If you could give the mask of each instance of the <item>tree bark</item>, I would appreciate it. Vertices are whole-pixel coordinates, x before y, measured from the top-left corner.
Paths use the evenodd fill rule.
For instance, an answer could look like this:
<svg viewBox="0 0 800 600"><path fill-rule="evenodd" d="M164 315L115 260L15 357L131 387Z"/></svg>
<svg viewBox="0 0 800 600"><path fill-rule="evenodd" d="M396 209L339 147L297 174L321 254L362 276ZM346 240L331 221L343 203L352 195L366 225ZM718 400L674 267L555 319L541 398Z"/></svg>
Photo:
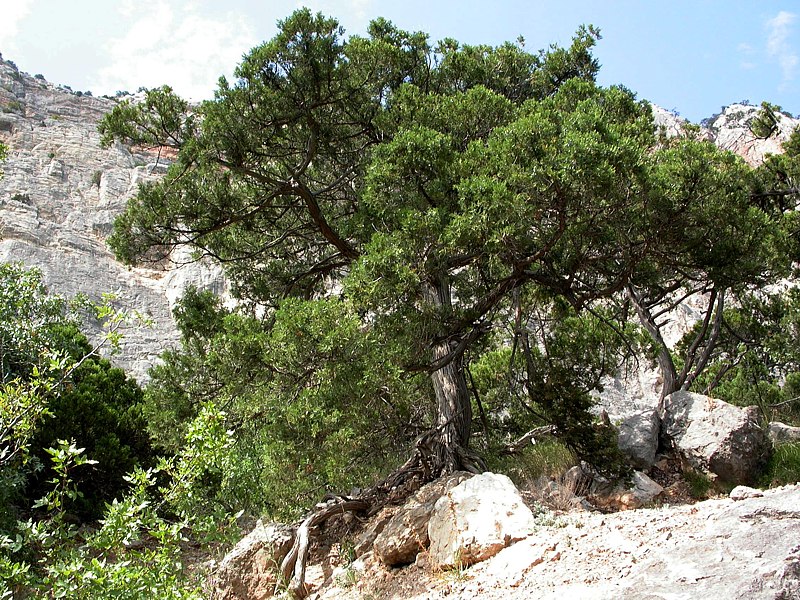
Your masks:
<svg viewBox="0 0 800 600"><path fill-rule="evenodd" d="M438 474L447 474L462 468L461 455L467 450L471 433L471 402L466 380L463 358L463 353L459 353L443 367L433 372L431 376L437 403L436 428L437 433L434 439ZM447 343L439 343L434 348L434 361L445 357L454 350Z"/></svg>
<svg viewBox="0 0 800 600"><path fill-rule="evenodd" d="M457 340L444 339L433 344L433 365L442 365L430 374L436 399L436 418L434 432L430 439L430 450L432 454L431 475L435 477L465 468L465 459L468 455L472 416L470 393L468 388L464 360L464 353ZM450 284L445 276L426 290L427 300L435 306L440 316L447 315L452 305Z"/></svg>
<svg viewBox="0 0 800 600"><path fill-rule="evenodd" d="M630 284L627 289L627 293L636 311L642 325L650 335L657 347L657 359L662 378L661 401L670 394L680 389L677 370L668 347L661 334L660 330L651 313L643 303L639 295Z"/></svg>

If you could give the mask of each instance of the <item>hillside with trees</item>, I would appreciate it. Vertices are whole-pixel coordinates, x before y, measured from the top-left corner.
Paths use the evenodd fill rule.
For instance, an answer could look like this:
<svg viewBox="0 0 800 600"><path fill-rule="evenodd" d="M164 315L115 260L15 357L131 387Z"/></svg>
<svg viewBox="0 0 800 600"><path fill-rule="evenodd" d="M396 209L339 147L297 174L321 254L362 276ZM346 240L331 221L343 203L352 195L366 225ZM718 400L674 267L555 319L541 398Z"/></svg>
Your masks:
<svg viewBox="0 0 800 600"><path fill-rule="evenodd" d="M118 329L133 314L79 298L75 302L46 291L39 272L6 265L0 317L3 378L0 441L0 499L13 509L0 527L0 573L9 586L0 593L57 590L69 597L140 597L149 588L165 598L199 597L176 558L186 549L185 535L213 546L236 535L236 518L259 517L317 525L344 511L371 515L446 474L525 469L525 435L546 429L555 439L545 445L570 463L583 461L605 478L629 478L632 468L618 448L616 429L598 418L595 395L606 377L653 362L661 372L661 399L681 390L702 392L742 406L757 405L765 423L779 419L798 426L798 296L792 284L798 256L797 214L800 132L756 167L714 144L689 124L675 137L656 125L653 107L622 86L600 87L592 49L601 36L593 27L579 27L570 45L530 53L521 43L477 47L400 30L384 19L373 21L366 36L346 36L336 20L301 9L280 23L279 34L244 57L231 82L221 79L215 98L194 107L165 87L116 102L98 126L103 144L173 158L163 176L146 180L116 219L108 243L118 259L134 268L156 267L178 255L219 265L231 286L232 300L190 285L174 307L180 342L163 353L142 388L106 360L79 330L88 323L105 325L107 345L119 342ZM673 310L687 302L698 308L700 320L676 346L667 341L664 329ZM765 103L749 124L754 139L774 137L782 118L780 108ZM283 574L301 573L290 589L301 596L307 551L298 539ZM104 516L90 532L78 527Z"/></svg>

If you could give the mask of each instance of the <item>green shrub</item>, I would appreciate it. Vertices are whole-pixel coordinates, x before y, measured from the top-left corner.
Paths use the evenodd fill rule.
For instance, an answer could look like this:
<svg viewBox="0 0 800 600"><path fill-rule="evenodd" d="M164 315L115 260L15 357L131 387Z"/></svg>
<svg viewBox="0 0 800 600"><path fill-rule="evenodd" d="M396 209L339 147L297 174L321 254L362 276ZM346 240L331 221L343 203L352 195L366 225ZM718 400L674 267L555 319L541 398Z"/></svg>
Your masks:
<svg viewBox="0 0 800 600"><path fill-rule="evenodd" d="M535 444L531 444L518 453L502 455L495 454L488 457L487 464L490 470L507 474L519 487L540 477L553 478L558 478L578 462L573 452L563 443L554 439L545 439Z"/></svg>
<svg viewBox="0 0 800 600"><path fill-rule="evenodd" d="M778 445L768 463L760 483L765 487L783 485L796 483L800 481L800 442Z"/></svg>
<svg viewBox="0 0 800 600"><path fill-rule="evenodd" d="M81 494L72 508L81 518L94 519L101 516L104 504L116 498L126 486L123 477L137 466L148 467L154 458L146 430L147 424L142 413L143 393L135 381L127 377L122 370L114 367L107 360L97 357L89 357L75 370L63 392L49 402L49 409L52 416L43 420L35 432L32 442L33 454L46 464L45 449L54 446L59 439L74 439L78 447L84 448L87 455L97 460L97 464L82 470L73 480ZM61 345L76 360L90 352L91 348L86 339L74 326L60 327ZM42 495L49 473L45 470L31 479L27 492L29 499L36 499Z"/></svg>
<svg viewBox="0 0 800 600"><path fill-rule="evenodd" d="M713 483L707 475L693 470L688 470L683 473L683 477L689 487L689 493L692 498L699 500L708 498L709 491L712 489Z"/></svg>
<svg viewBox="0 0 800 600"><path fill-rule="evenodd" d="M21 102L17 100L12 100L5 103L2 107L2 112L9 113L15 112L16 113L22 112L23 106Z"/></svg>
<svg viewBox="0 0 800 600"><path fill-rule="evenodd" d="M212 294L189 289L174 313L183 335L182 347L164 354L162 363L150 371L151 381L145 392L145 413L154 443L167 452L177 451L200 407L209 401L226 410L227 427L234 433L225 471L207 472L200 482L205 497L216 499L232 510L292 520L327 491L337 492L370 482L402 462L403 455L423 424L410 416L407 399L418 392L419 378L402 378L385 363L392 348L360 330L360 322L348 304L332 300L310 301L286 300L268 322L223 308Z"/></svg>

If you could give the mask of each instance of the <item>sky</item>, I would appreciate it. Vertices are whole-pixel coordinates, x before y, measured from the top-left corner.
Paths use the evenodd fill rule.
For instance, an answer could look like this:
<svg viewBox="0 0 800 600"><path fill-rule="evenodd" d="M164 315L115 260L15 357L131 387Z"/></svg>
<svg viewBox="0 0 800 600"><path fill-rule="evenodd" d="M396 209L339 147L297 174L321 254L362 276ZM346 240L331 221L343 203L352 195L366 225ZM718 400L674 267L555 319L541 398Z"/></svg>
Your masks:
<svg viewBox="0 0 800 600"><path fill-rule="evenodd" d="M643 98L696 123L720 111L722 106L746 100L755 105L766 99L794 115L800 114L800 0L482 0L103 0L0 0L0 53L26 73L43 75L50 82L99 95L169 84L184 97L196 101L212 97L220 74L230 78L236 65L251 48L275 36L278 22L303 5L338 19L348 34L363 34L370 20L382 16L405 30L428 32L433 42L449 36L463 43L497 45L523 37L528 50L535 51L553 44L567 45L580 24L599 26L602 38L593 52L601 64L598 80L601 85L623 85Z"/></svg>

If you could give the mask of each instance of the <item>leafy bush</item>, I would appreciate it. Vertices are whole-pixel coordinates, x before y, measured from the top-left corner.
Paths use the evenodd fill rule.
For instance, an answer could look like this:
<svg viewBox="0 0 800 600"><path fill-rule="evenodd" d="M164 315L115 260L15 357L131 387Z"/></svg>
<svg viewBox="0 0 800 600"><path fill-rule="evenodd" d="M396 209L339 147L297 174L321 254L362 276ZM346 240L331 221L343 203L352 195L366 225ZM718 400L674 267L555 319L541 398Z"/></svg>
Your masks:
<svg viewBox="0 0 800 600"><path fill-rule="evenodd" d="M389 345L379 346L374 336L363 331L357 314L348 303L337 300L287 300L266 320L223 308L212 294L189 289L174 312L183 336L182 348L165 353L162 364L151 370L151 381L145 391L145 414L155 443L168 452L176 451L187 433L186 424L196 417L200 408L208 403L226 409L226 426L234 433L224 469L203 477L206 497L216 499L232 510L246 510L255 514L266 512L275 518L295 517L327 491L338 491L366 483L397 465L411 440L422 431L424 423L413 414L409 399L421 394L419 378L402 378Z"/></svg>
<svg viewBox="0 0 800 600"><path fill-rule="evenodd" d="M784 485L800 482L800 442L778 445L766 466L765 472L760 482L764 487Z"/></svg>
<svg viewBox="0 0 800 600"><path fill-rule="evenodd" d="M707 499L709 491L713 488L713 483L709 477L703 473L691 469L683 472L683 477L687 484L689 489L689 493L691 497L698 500Z"/></svg>
<svg viewBox="0 0 800 600"><path fill-rule="evenodd" d="M147 424L142 412L143 393L135 381L127 377L121 369L112 367L108 360L90 356L76 368L64 390L49 402L50 416L40 422L31 442L34 453L43 463L46 457L44 449L54 446L59 439L74 439L77 445L85 449L88 456L96 457L97 463L74 477L73 481L81 493L72 508L81 518L92 519L100 517L105 504L119 495L126 486L123 477L137 466L147 467L152 465L153 454L147 433ZM62 328L63 346L75 361L91 353L91 347L84 336L73 326ZM31 479L27 492L29 498L39 498L46 483L47 471Z"/></svg>
<svg viewBox="0 0 800 600"><path fill-rule="evenodd" d="M190 578L181 560L182 546L188 535L226 539L233 521L219 504L204 497L205 476L225 471L230 436L224 425L225 414L203 405L189 426L178 458L161 459L153 470L138 466L151 458L140 409L142 394L134 382L95 354L77 327L77 315L65 299L48 294L39 272L16 265L0 265L0 365L3 374L0 389L0 548L0 599L42 597L89 599L151 598L185 599L201 597L198 583ZM72 517L76 508L97 516L102 502L107 502L98 528L79 528ZM95 314L111 326L110 339L118 337L113 328L125 317L107 306L98 309ZM75 435L94 449L96 461L75 440ZM61 435L72 436L70 441L58 439ZM88 306L80 300L74 308Z"/></svg>
<svg viewBox="0 0 800 600"><path fill-rule="evenodd" d="M0 392L0 467L3 490L0 495L24 503L24 497L30 503L42 494L50 474L35 467L49 462L46 449L55 445L58 439L74 439L92 455L100 458L98 464L74 481L81 492L80 501L72 508L85 518L98 518L105 502L112 500L123 487L123 475L138 465L146 466L152 457L144 419L141 412L142 394L136 383L105 360L93 355L93 349L78 328L78 310L89 307L84 299L70 301L49 293L43 283L41 272L16 264L0 264L0 373L2 377Z"/></svg>
<svg viewBox="0 0 800 600"><path fill-rule="evenodd" d="M505 473L520 487L541 477L550 478L558 478L578 462L573 452L558 440L546 438L536 443L527 445L521 452L502 456L498 455L491 456L487 466L490 470Z"/></svg>
<svg viewBox="0 0 800 600"><path fill-rule="evenodd" d="M180 459L161 460L156 470L135 469L126 479L130 487L126 494L108 505L99 528L81 531L66 518L66 506L79 495L74 479L74 474L94 463L72 442L59 441L56 447L48 449L54 475L44 496L35 505L40 512L37 518L18 523L10 535L0 534L0 598L33 597L75 598L84 600L159 598L182 600L201 598L199 579L188 572L182 560L182 545L189 535L208 532L230 539L225 532L232 531L233 519L219 512L212 514L204 497L198 493L197 479L210 468L220 468L221 451L229 444L229 434L219 426L224 420L224 413L205 407L191 426ZM159 471L162 475L157 486L156 475ZM174 515L173 519L164 518L163 513Z"/></svg>

